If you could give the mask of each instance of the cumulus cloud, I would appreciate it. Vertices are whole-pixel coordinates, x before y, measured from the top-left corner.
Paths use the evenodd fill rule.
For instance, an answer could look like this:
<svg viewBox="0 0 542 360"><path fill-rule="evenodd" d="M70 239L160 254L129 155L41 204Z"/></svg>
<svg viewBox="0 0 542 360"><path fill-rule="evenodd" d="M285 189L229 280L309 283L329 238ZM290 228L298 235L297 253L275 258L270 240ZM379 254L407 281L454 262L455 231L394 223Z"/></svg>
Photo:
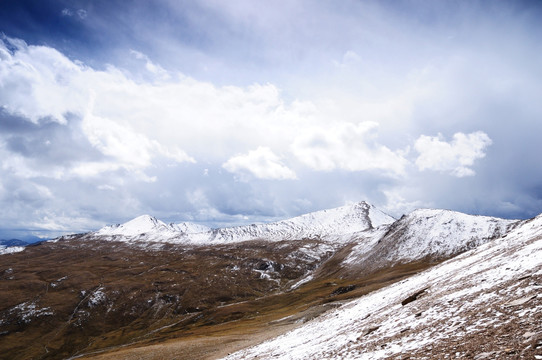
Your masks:
<svg viewBox="0 0 542 360"><path fill-rule="evenodd" d="M230 172L241 175L248 173L259 179L279 180L296 179L296 173L283 164L280 158L267 147L259 147L255 150L252 150L245 154L235 156L231 158L222 165L224 169Z"/></svg>
<svg viewBox="0 0 542 360"><path fill-rule="evenodd" d="M0 49L2 61L0 63L0 97L2 101L2 109L14 115L18 115L34 123L46 120L51 120L66 125L66 117L69 112L76 112L80 109L86 93L79 85L74 83L74 79L81 75L86 69L76 64L54 49L41 46L28 46L21 40L6 38L0 41Z"/></svg>
<svg viewBox="0 0 542 360"><path fill-rule="evenodd" d="M396 175L403 175L408 162L399 151L394 151L379 143L377 134L378 124L374 122L362 122L355 124L344 122L339 122L326 127L316 127L298 136L292 146L292 152L300 161L315 170L330 171L337 169L352 171L360 171L377 170Z"/></svg>
<svg viewBox="0 0 542 360"><path fill-rule="evenodd" d="M82 125L82 129L91 144L109 159L113 159L113 162L106 161L100 166L87 166L90 164L86 164L75 169L75 173L83 171L86 175L90 175L107 170L114 170L119 167L123 167L129 170L138 170L143 169L151 165L154 157L158 155L171 159L177 162L196 162L193 158L189 156L182 150L176 147L169 149L163 146L155 140L148 139L145 135L136 132L127 126L124 126L109 119L96 116L89 112L84 118Z"/></svg>
<svg viewBox="0 0 542 360"><path fill-rule="evenodd" d="M418 151L419 155L416 160L417 167L421 170L430 170L449 173L457 177L473 176L475 173L472 167L475 161L485 157L485 150L492 142L488 135L480 130L469 134L465 134L460 132L454 134L451 142L446 142L441 133L436 136L430 136L422 135L416 141L414 147Z"/></svg>
<svg viewBox="0 0 542 360"><path fill-rule="evenodd" d="M89 176L124 169L138 174L142 180L149 180L142 171L160 159L169 159L179 163L201 161L221 162L232 173L252 174L255 178L278 179L293 179L296 175L273 153L278 149L291 149L285 155L294 157L313 170L328 171L335 169L350 171L383 171L392 175L403 174L406 163L400 152L391 150L377 141L377 124L373 122L362 122L355 124L345 121L329 121L314 103L296 100L286 103L277 87L271 84L255 84L245 87L228 86L220 87L176 73L169 73L142 53L134 50L129 51L135 58L144 61L146 69L155 76L147 81L135 81L126 71L110 66L103 70L96 70L81 63L71 60L56 50L45 46L30 46L19 40L6 38L0 45L4 59L0 66L0 94L3 99L3 109L6 113L39 126L51 122L71 128L103 156L89 161L74 161L62 174ZM77 125L72 118L80 119Z"/></svg>
<svg viewBox="0 0 542 360"><path fill-rule="evenodd" d="M194 158L190 156L176 144L163 145L155 138L150 137L140 129L134 129L125 118L131 118L137 113L137 109L121 113L116 112L117 103L110 97L117 93L129 93L121 101L130 98L129 92L137 93L140 87L115 68L110 68L105 71L97 71L69 59L54 49L42 46L30 46L19 40L6 38L0 44L2 59L0 63L0 94L4 116L10 116L17 121L29 121L42 131L42 136L53 122L68 128L102 154L102 158L89 162L84 161L89 149L81 149L80 158L72 161L73 169L65 173L87 175L124 168L128 170L139 171L151 165L153 160L158 157L170 159L176 162L195 162ZM137 105L138 97L131 97L130 106ZM145 121L152 122L154 118L149 114ZM16 138L10 137L8 144L13 143ZM56 146L49 140L50 147ZM74 122L74 118L82 120ZM27 151L26 158L30 157Z"/></svg>

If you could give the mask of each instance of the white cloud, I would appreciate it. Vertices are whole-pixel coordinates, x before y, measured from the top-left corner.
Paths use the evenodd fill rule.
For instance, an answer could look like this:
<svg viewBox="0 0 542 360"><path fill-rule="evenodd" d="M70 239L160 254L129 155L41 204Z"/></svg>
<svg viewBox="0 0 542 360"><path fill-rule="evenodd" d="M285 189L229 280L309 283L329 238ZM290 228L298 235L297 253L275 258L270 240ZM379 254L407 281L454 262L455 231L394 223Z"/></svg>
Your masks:
<svg viewBox="0 0 542 360"><path fill-rule="evenodd" d="M454 134L451 142L446 142L443 136L439 134L435 137L423 135L418 138L415 143L415 149L420 153L415 163L420 170L430 170L449 173L457 177L473 176L475 173L471 167L477 159L485 157L485 150L492 142L488 135L480 130L469 134L465 134L460 132Z"/></svg>
<svg viewBox="0 0 542 360"><path fill-rule="evenodd" d="M20 40L5 38L0 44L2 61L0 65L0 94L2 110L39 126L52 121L71 128L103 155L103 159L71 161L72 168L60 169L60 175L92 176L121 169L140 173L160 158L181 162L203 161L221 164L235 154L244 153L265 143L271 149L287 149L298 133L315 127L317 110L312 103L293 100L289 105L283 101L279 89L271 84L254 84L246 87L228 86L218 87L210 83L198 81L178 73L169 73L142 53L132 50L132 55L145 62L145 67L154 78L144 81L135 81L129 73L111 66L99 71L69 59L54 49L44 46L30 46ZM293 178L294 174L269 155L266 160L273 166L270 174L255 169L257 177L276 178ZM81 119L79 128L69 121L74 117ZM44 169L40 169L41 175L48 176ZM32 170L32 164L25 167Z"/></svg>
<svg viewBox="0 0 542 360"><path fill-rule="evenodd" d="M90 118L131 129L136 133L158 142L166 149L182 148L196 158L213 161L221 161L230 156L258 146L265 142L272 147L283 146L291 142L298 128L305 125L314 109L310 104L294 101L286 106L280 95L280 90L272 84L256 84L245 87L228 86L218 87L210 83L195 80L178 73L167 73L164 69L153 63L143 53L133 52L133 55L145 61L145 67L156 76L148 81L134 81L129 73L111 66L102 71L95 70L70 60L54 49L43 46L29 46L20 41L8 39L9 42L18 45L13 53L4 44L0 42L1 56L8 59L0 63L0 96L4 111L23 118L35 124L51 121L66 125L71 113L83 118L88 122ZM106 130L99 134L94 131L95 136L108 136Z"/></svg>
<svg viewBox="0 0 542 360"><path fill-rule="evenodd" d="M189 156L182 150L177 147L169 149L163 146L157 141L148 139L145 135L133 131L129 126L120 124L106 118L102 118L94 115L89 111L84 118L82 125L82 129L91 144L107 157L115 160L111 167L121 167L131 170L138 170L143 169L151 165L153 158L159 155L173 160L177 162L196 162L193 158ZM109 166L104 166L101 170L99 166L95 166L94 170L98 172L105 171ZM86 174L91 176L92 172Z"/></svg>
<svg viewBox="0 0 542 360"><path fill-rule="evenodd" d="M88 15L88 13L86 10L82 9L78 9L75 13L81 20L85 19ZM72 17L74 15L74 11L71 10L67 8L65 8L61 11L61 15L64 16Z"/></svg>
<svg viewBox="0 0 542 360"><path fill-rule="evenodd" d="M19 40L7 38L0 42L0 94L2 111L38 125L54 122L70 128L80 137L88 142L103 155L102 160L87 161L84 154L80 154L81 160L71 161L71 169L62 169L54 163L48 168L37 169L22 156L13 154L3 160L2 168L10 168L26 177L43 176L59 178L66 175L87 176L94 176L100 173L122 169L137 173L140 179L151 181L153 177L148 177L141 171L151 165L156 158L164 158L179 163L196 161L173 141L162 143L156 133L137 126L138 122L134 118L143 117L142 121L153 125L154 115L149 108L145 114L141 114L138 105L144 103L148 93L144 85L133 82L124 73L110 66L104 71L97 71L72 61L54 49L43 46L30 46ZM79 129L68 122L74 116L82 119ZM156 73L163 78L163 69L155 67ZM149 59L140 54L149 65ZM10 51L5 42L15 50Z"/></svg>
<svg viewBox="0 0 542 360"><path fill-rule="evenodd" d="M86 18L88 14L86 10L82 9L78 9L80 10L77 10L77 15L81 18L79 19L84 19Z"/></svg>
<svg viewBox="0 0 542 360"><path fill-rule="evenodd" d="M259 179L281 180L292 179L297 179L296 174L282 163L280 158L272 152L270 148L266 147L259 147L255 150L251 150L247 154L239 155L233 157L223 164L223 168L230 172L243 176L244 174L248 173Z"/></svg>
<svg viewBox="0 0 542 360"><path fill-rule="evenodd" d="M341 122L313 128L297 137L292 146L292 153L303 163L315 170L330 171L337 169L352 171L369 171L378 170L394 175L403 175L408 162L399 151L393 151L377 142L377 132L378 124L374 122L361 122L357 124Z"/></svg>
<svg viewBox="0 0 542 360"><path fill-rule="evenodd" d="M2 101L2 107L11 114L21 116L36 124L45 119L52 120L65 125L67 113L79 110L86 93L82 87L76 85L73 80L78 78L86 69L74 63L54 49L42 46L28 46L21 40L7 39L10 45L15 48L14 53L10 52L4 42L0 39L0 49L2 49L2 60L0 64L0 97Z"/></svg>
<svg viewBox="0 0 542 360"><path fill-rule="evenodd" d="M382 190L385 197L386 201L382 208L385 211L389 214L397 218L416 209L425 208L429 208L433 206L431 203L422 201L418 199L412 201L408 201L407 198L413 198L411 193L416 191L416 188L413 189L406 186L400 186Z"/></svg>
<svg viewBox="0 0 542 360"><path fill-rule="evenodd" d="M145 68L151 73L158 76L161 80L166 80L170 79L170 75L169 74L164 68L157 64L151 61L149 57L146 55L138 51L134 50L130 50L130 52L136 59L145 61Z"/></svg>
<svg viewBox="0 0 542 360"><path fill-rule="evenodd" d="M145 54L132 50L131 55L145 62L145 67L153 77L147 81L134 81L129 73L111 66L99 71L72 61L57 51L46 46L29 46L21 41L6 39L16 44L16 51L10 51L2 42L2 56L7 58L0 66L0 92L4 110L39 125L45 121L54 121L67 127L70 116L76 115L82 119L80 131L86 140L106 158L99 160L75 162L74 168L62 173L89 176L120 169L141 173L160 157L179 162L205 162L225 164L234 172L244 171L258 178L295 179L295 173L281 163L273 152L291 150L289 156L294 156L304 164L315 170L380 171L393 175L404 174L407 162L400 152L391 150L377 141L376 122L328 121L331 115L325 104L299 101L285 102L279 89L271 84L254 84L246 87L228 86L218 87L210 83L198 81L178 73L170 73L150 60ZM258 161L269 165L268 169L256 166Z"/></svg>

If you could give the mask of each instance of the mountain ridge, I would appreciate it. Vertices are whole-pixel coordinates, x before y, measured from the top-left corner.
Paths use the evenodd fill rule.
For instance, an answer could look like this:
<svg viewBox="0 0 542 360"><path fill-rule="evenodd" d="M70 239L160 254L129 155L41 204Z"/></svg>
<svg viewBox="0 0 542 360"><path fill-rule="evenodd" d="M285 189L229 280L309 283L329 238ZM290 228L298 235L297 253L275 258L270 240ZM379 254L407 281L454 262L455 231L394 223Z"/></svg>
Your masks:
<svg viewBox="0 0 542 360"><path fill-rule="evenodd" d="M201 244L234 242L261 239L273 241L302 239L303 238L323 238L334 236L347 235L392 223L396 219L381 211L372 205L363 201L354 204L309 213L276 222L210 229L201 225L187 222L169 225L149 215L143 215L122 224L107 226L90 234L105 239L111 239L135 242L148 241Z"/></svg>

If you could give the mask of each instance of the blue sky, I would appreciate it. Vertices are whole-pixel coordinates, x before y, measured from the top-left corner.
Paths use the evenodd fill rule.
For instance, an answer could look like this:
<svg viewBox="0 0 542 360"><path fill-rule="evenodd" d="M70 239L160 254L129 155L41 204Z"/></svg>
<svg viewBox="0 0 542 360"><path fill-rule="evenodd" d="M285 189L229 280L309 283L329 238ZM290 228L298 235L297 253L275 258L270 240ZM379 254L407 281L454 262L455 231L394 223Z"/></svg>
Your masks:
<svg viewBox="0 0 542 360"><path fill-rule="evenodd" d="M109 223L122 222L142 214L152 214L165 221L191 221L218 226L270 221L365 199L395 217L419 207L446 208L469 213L515 218L528 218L542 212L542 167L540 162L542 123L542 50L541 3L537 1L172 1L20 1L0 1L0 238L34 236L51 237L59 234L91 230Z"/></svg>

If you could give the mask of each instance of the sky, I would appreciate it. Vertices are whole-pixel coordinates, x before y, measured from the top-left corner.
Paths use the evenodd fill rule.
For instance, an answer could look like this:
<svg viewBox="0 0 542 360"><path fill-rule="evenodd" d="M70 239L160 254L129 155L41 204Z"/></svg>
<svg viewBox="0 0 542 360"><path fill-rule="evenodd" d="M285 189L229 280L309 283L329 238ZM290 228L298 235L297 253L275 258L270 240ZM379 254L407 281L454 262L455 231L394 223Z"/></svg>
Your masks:
<svg viewBox="0 0 542 360"><path fill-rule="evenodd" d="M468 213L511 218L529 218L542 212L542 24L542 1L332 1L158 0L153 2L132 0L0 0L0 238L54 237L63 234L90 231L147 213L167 222L191 221L216 227L272 221L365 200L396 218L417 208L444 208Z"/></svg>

